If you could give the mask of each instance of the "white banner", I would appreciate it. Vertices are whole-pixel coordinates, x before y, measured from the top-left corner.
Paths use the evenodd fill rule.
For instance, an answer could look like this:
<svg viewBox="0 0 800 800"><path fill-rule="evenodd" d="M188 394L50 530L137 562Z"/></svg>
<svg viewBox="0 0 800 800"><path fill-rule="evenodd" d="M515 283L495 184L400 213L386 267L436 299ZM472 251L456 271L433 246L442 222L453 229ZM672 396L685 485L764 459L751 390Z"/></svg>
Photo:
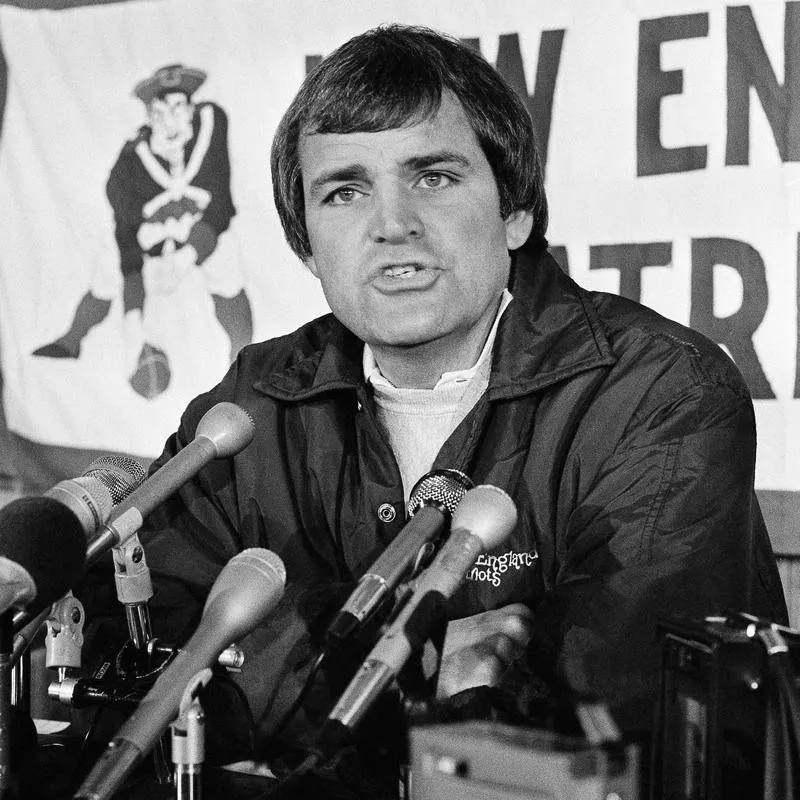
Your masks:
<svg viewBox="0 0 800 800"><path fill-rule="evenodd" d="M0 157L0 330L5 412L10 430L35 442L72 447L114 449L149 457L157 454L188 399L216 382L227 365L233 340L217 302L243 294L253 318L253 340L285 333L326 309L317 284L287 248L272 204L268 160L272 133L310 64L358 31L394 20L429 25L473 41L527 98L545 155L551 218L549 239L572 276L585 287L623 293L708 334L736 359L754 393L759 432L758 487L800 492L800 381L798 377L798 236L800 220L800 4L760 0L745 5L680 1L459 0L447 3L331 0L254 3L249 0L165 0L106 4L53 13L0 7L0 37L10 76ZM129 324L112 200L106 186L123 149L146 121L144 104L133 88L161 67L179 64L206 74L193 99L226 121L233 215L206 261L159 288L148 281L142 328ZM150 359L131 383L144 340L151 345ZM143 251L158 239L157 215L152 215ZM58 342L70 352L60 357L35 352ZM161 175L163 192L178 191Z"/></svg>

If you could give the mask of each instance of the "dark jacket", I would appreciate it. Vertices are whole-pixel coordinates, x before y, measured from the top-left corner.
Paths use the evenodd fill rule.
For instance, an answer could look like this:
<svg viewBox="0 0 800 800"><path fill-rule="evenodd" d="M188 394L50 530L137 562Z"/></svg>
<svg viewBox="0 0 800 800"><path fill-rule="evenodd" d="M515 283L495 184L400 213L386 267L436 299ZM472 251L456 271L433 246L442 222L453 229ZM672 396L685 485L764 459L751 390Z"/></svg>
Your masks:
<svg viewBox="0 0 800 800"><path fill-rule="evenodd" d="M770 545L753 489L755 425L749 392L731 359L702 336L620 296L581 290L543 250L533 258L517 254L512 302L500 322L488 391L441 449L434 466L461 469L475 481L503 487L516 501L520 520L510 540L475 569L451 605L451 619L522 600L534 608L536 620L527 666L551 682L566 681L573 689L605 697L623 729L646 729L651 723L659 668L655 626L659 616L683 613L696 616L737 608L785 622L786 608ZM153 532L143 539L156 584L155 629L171 623L173 635L184 636L195 622L206 594L222 566L243 547L268 547L283 558L288 573L286 595L267 621L244 641L247 662L238 680L248 698L255 722L265 739L299 690L318 649L326 615L404 525L403 489L393 454L378 425L361 367L362 344L331 316L321 317L288 336L246 347L219 386L191 403L157 464L162 463L193 438L198 419L217 401L232 401L249 410L256 422L255 440L237 456L213 462L152 517ZM312 694L294 730L324 717L334 699ZM378 511L387 503L397 512L391 523Z"/></svg>

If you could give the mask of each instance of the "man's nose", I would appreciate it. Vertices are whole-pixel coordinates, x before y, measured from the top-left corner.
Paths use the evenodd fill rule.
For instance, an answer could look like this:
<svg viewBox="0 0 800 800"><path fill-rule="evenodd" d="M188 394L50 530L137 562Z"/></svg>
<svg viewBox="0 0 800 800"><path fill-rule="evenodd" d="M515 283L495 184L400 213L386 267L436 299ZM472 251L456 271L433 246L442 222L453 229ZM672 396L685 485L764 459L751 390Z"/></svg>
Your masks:
<svg viewBox="0 0 800 800"><path fill-rule="evenodd" d="M370 222L370 235L373 241L391 243L401 242L411 238L418 238L424 234L424 227L410 189L403 187L395 187L375 189L373 193L373 213Z"/></svg>

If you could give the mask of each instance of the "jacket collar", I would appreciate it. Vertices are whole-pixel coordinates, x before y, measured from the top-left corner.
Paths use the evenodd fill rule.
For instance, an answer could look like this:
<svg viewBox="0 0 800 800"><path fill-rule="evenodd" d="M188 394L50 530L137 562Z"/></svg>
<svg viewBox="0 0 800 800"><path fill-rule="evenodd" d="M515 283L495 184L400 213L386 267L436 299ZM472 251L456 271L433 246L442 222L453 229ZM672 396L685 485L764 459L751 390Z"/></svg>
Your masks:
<svg viewBox="0 0 800 800"><path fill-rule="evenodd" d="M514 299L501 320L494 351L494 358L489 387L489 399L507 398L531 393L590 369L612 365L616 359L588 294L563 272L544 245L528 252L528 244L516 253L512 270L511 290Z"/></svg>
<svg viewBox="0 0 800 800"><path fill-rule="evenodd" d="M509 398L534 392L584 371L613 364L616 360L588 295L561 270L543 246L527 254L524 248L515 254L511 290L514 298L501 319L494 350L492 371L488 391L490 400ZM363 387L362 353L364 345L330 314L283 339L286 344L286 353L256 380L254 388L280 400L299 401L330 391Z"/></svg>

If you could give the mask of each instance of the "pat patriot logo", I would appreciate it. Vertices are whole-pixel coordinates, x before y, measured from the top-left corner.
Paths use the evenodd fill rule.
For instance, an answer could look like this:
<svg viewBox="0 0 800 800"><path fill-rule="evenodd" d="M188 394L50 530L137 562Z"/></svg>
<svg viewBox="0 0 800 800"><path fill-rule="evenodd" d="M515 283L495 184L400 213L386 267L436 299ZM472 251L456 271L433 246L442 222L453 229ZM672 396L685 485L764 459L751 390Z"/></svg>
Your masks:
<svg viewBox="0 0 800 800"><path fill-rule="evenodd" d="M529 568L535 564L538 558L538 554L535 549L527 552L520 552L508 551L501 555L483 554L479 556L470 572L466 576L466 580L489 583L497 588L501 585L503 575L513 568L516 572L524 568Z"/></svg>

